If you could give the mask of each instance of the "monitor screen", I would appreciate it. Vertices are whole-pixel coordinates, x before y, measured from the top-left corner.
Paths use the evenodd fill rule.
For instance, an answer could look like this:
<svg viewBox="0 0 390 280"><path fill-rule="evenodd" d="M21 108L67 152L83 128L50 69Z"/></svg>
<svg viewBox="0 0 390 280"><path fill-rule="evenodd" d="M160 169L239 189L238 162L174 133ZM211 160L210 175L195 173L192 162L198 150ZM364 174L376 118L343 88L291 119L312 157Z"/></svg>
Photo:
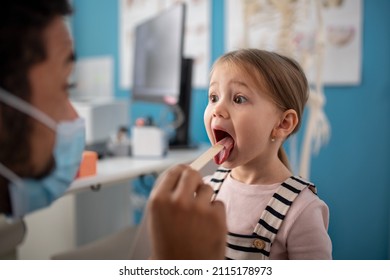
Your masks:
<svg viewBox="0 0 390 280"><path fill-rule="evenodd" d="M179 99L182 67L185 7L182 3L166 10L154 17L140 24L136 27L135 38L135 42L133 88L133 99L154 102L161 102L167 104L176 104Z"/></svg>

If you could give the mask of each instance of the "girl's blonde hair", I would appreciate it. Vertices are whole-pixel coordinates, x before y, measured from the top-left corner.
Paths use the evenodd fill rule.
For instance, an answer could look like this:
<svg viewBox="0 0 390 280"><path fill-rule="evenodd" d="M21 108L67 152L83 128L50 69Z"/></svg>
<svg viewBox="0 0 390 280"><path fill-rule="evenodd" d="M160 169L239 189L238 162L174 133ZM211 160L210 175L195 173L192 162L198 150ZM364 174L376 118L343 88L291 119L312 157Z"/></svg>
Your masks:
<svg viewBox="0 0 390 280"><path fill-rule="evenodd" d="M243 49L227 53L222 56L215 62L214 66L222 62L231 63L240 67L246 71L251 77L255 73L254 79L261 90L270 97L277 107L284 111L291 109L296 111L298 118L298 122L292 133L298 132L300 126L305 105L308 98L308 82L303 70L300 66L294 59L272 52L256 49ZM287 156L282 145L278 152L279 159L289 168L290 168Z"/></svg>

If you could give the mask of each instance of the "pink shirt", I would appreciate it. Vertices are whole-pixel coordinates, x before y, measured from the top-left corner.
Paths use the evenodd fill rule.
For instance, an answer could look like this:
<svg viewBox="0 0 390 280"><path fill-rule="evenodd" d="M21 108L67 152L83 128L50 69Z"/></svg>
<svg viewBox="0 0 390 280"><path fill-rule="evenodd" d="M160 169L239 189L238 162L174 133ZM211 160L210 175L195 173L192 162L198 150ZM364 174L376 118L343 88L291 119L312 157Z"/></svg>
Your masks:
<svg viewBox="0 0 390 280"><path fill-rule="evenodd" d="M321 200L306 187L294 201L285 218L276 236L270 252L270 259L332 259L332 246L330 238L327 232L329 220L329 210L326 204ZM225 180L217 196L217 200L224 202L226 210L228 230L233 233L251 235L262 213L272 196L280 186L280 183L269 185L248 185L240 182L234 179L229 175ZM208 183L212 176L207 176L204 180Z"/></svg>

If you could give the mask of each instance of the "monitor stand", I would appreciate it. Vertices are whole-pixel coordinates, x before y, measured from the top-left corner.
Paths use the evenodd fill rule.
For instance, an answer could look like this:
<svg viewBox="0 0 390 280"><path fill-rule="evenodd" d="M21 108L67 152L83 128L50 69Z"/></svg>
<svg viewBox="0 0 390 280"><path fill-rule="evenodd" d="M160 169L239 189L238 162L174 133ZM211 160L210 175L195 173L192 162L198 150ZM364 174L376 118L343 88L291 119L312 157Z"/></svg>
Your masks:
<svg viewBox="0 0 390 280"><path fill-rule="evenodd" d="M183 115L184 121L182 125L175 130L175 136L169 144L169 149L194 149L198 146L190 143L189 131L190 119L191 100L192 90L192 78L193 58L183 58L182 61L181 84L180 85L180 94L178 104L177 104ZM174 118L177 119L177 114L176 112Z"/></svg>
<svg viewBox="0 0 390 280"><path fill-rule="evenodd" d="M191 143L183 145L184 144L179 144L171 142L169 144L169 149L172 150L188 150L197 149L199 146L196 144Z"/></svg>

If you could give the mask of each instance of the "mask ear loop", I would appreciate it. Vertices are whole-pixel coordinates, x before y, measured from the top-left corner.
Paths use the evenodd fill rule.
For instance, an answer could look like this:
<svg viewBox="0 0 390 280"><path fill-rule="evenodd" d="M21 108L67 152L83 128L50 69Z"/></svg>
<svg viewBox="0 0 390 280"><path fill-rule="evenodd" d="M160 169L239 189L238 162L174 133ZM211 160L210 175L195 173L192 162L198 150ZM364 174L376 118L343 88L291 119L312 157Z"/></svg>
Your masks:
<svg viewBox="0 0 390 280"><path fill-rule="evenodd" d="M56 128L56 123L49 117L45 114L23 100L16 97L7 91L0 87L0 101L28 115L41 121L50 128ZM0 164L0 173L11 182L20 190L23 186L23 182L19 176L18 176L11 170L1 163Z"/></svg>
<svg viewBox="0 0 390 280"><path fill-rule="evenodd" d="M0 174L2 175L11 182L12 182L13 186L9 188L10 197L12 208L12 216L6 218L8 218L15 221L21 218L23 216L19 214L20 208L24 206L26 202L23 200L22 196L21 196L17 194L23 193L23 188L24 188L22 180L12 171L0 162Z"/></svg>
<svg viewBox="0 0 390 280"><path fill-rule="evenodd" d="M19 186L22 186L22 180L12 171L11 170L1 163L0 164L0 174L1 174L11 182L12 182Z"/></svg>
<svg viewBox="0 0 390 280"><path fill-rule="evenodd" d="M31 117L36 119L44 124L53 130L56 131L57 125L55 121L46 114L36 108L27 102L15 96L4 89L0 87L0 101L30 116Z"/></svg>
<svg viewBox="0 0 390 280"><path fill-rule="evenodd" d="M7 167L1 163L0 164L0 174L2 175L11 182L17 187L19 188L23 188L23 184L22 179L11 170Z"/></svg>

